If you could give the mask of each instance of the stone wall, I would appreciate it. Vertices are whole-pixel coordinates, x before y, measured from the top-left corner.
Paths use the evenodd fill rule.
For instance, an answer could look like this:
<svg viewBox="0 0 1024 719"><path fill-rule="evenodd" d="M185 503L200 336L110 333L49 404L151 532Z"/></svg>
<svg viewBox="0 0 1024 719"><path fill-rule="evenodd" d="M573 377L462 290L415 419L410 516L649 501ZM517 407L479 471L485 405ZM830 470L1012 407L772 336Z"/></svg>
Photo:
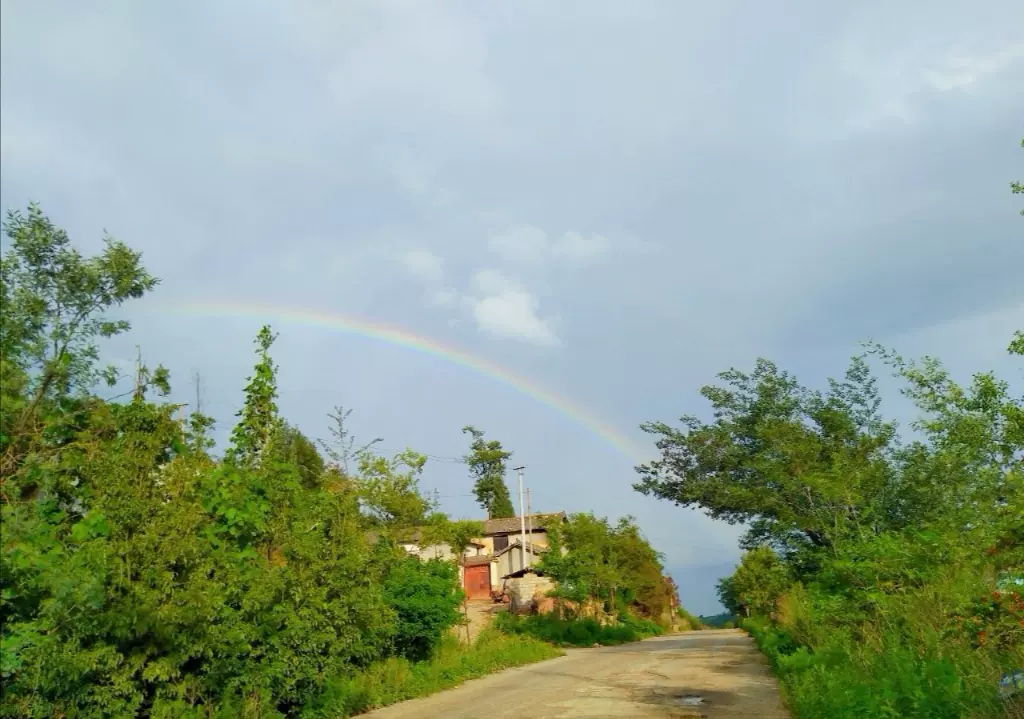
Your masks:
<svg viewBox="0 0 1024 719"><path fill-rule="evenodd" d="M536 610L538 603L545 599L548 591L554 588L554 584L549 578L529 572L521 577L510 578L505 581L505 587L510 599L510 611L514 613L522 613Z"/></svg>

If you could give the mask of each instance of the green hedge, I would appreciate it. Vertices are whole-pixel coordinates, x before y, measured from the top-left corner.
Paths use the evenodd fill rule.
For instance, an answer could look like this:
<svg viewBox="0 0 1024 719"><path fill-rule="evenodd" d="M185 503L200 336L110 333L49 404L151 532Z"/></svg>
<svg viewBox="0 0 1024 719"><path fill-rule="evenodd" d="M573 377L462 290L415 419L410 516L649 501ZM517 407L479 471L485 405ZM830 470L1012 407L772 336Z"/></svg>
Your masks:
<svg viewBox="0 0 1024 719"><path fill-rule="evenodd" d="M516 616L508 614L500 614L496 619L496 627L507 634L530 636L555 645L581 647L597 645L616 645L636 641L663 633L663 629L653 621L634 617L628 614L620 615L619 621L615 624L603 625L592 618L563 619L553 615L538 615Z"/></svg>

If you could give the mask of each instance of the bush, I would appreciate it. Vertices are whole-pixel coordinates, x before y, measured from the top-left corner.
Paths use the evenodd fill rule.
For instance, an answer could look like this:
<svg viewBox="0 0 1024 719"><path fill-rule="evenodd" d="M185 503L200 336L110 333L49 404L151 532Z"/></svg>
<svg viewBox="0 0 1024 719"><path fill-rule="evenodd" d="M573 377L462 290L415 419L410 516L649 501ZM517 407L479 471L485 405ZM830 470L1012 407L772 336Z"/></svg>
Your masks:
<svg viewBox="0 0 1024 719"><path fill-rule="evenodd" d="M699 630L707 628L703 621L682 607L677 607L677 614L680 620L680 631L684 631Z"/></svg>
<svg viewBox="0 0 1024 719"><path fill-rule="evenodd" d="M413 557L406 557L392 565L384 584L384 599L395 612L397 619L394 640L395 651L398 655L413 661L427 660L446 632L460 619L459 607L462 597L456 567L452 563L439 560L423 562Z"/></svg>
<svg viewBox="0 0 1024 719"><path fill-rule="evenodd" d="M934 619L909 596L882 602L882 616L857 624L843 622L843 616L827 609L832 604L812 587L803 601L808 605L796 609L806 618L799 640L787 627L756 618L742 622L769 660L797 717L992 717L1004 715L997 684L1000 674L1024 663L1024 648L1019 643L1009 646L995 642L986 648L978 644L972 632L960 632L955 622L946 631L932 626ZM788 617L781 618L784 625L795 626Z"/></svg>
<svg viewBox="0 0 1024 719"><path fill-rule="evenodd" d="M592 618L580 618L564 619L550 614L519 616L504 613L498 615L495 622L495 627L506 634L530 636L555 645L581 647L598 645L616 645L636 641L663 633L662 628L652 621L634 617L628 614L620 615L620 621L614 624L604 625Z"/></svg>

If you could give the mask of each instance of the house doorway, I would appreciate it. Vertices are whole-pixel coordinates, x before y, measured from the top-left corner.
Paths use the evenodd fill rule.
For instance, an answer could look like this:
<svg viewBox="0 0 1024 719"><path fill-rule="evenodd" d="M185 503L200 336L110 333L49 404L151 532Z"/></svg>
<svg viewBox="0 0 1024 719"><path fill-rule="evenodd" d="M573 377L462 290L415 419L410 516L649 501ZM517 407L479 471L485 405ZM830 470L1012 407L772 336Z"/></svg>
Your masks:
<svg viewBox="0 0 1024 719"><path fill-rule="evenodd" d="M464 567L463 580L464 591L469 599L486 599L490 598L490 568L488 563L475 566L468 566Z"/></svg>

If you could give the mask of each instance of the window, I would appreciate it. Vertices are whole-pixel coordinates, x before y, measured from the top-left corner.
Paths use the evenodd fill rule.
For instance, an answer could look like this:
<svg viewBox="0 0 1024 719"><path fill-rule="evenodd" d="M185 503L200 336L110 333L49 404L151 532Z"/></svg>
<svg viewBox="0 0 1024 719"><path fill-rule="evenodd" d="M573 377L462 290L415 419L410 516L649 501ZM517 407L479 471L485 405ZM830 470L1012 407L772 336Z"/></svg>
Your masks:
<svg viewBox="0 0 1024 719"><path fill-rule="evenodd" d="M507 535L500 535L494 537L494 551L497 552L502 550L508 547L509 541Z"/></svg>

